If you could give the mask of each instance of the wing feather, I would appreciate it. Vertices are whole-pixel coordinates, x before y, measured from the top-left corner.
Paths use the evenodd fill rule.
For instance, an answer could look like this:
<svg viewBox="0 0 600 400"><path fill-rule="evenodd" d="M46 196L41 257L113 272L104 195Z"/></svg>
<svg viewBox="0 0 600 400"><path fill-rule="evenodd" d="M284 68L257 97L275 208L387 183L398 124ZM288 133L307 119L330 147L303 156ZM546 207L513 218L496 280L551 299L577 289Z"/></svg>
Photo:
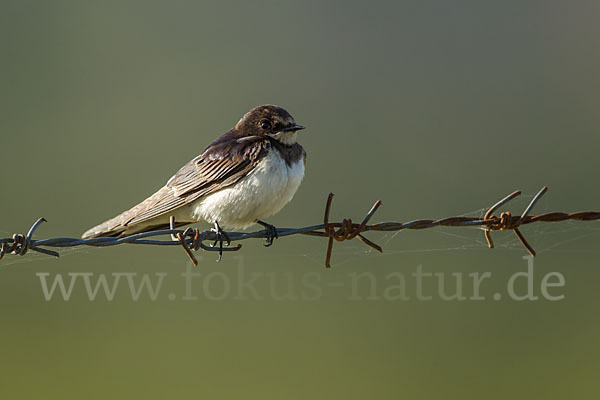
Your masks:
<svg viewBox="0 0 600 400"><path fill-rule="evenodd" d="M168 182L163 196L143 212L133 216L127 225L143 222L173 210L185 204L191 203L199 198L213 193L235 183L250 172L266 154L271 145L268 140L257 137L255 141L229 142L209 147L200 155L181 168Z"/></svg>
<svg viewBox="0 0 600 400"><path fill-rule="evenodd" d="M271 146L270 142L266 137L253 136L240 139L231 137L228 133L217 140L207 147L204 152L185 165L168 181L166 185L141 203L113 218L85 232L83 237L115 236L124 234L133 225L145 223L155 218L171 212L202 197L213 193L235 183L252 171L267 153ZM196 221L184 221L190 223Z"/></svg>

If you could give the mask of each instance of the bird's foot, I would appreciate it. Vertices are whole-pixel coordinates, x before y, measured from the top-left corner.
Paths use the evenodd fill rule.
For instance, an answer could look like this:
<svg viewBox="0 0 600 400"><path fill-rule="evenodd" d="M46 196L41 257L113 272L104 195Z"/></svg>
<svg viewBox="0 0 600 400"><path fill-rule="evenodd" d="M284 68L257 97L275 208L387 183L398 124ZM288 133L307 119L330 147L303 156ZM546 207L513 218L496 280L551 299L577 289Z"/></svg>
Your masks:
<svg viewBox="0 0 600 400"><path fill-rule="evenodd" d="M278 238L278 233L277 228L273 225L264 222L259 220L255 222L263 226L267 232L267 235L266 240L264 246L268 247L272 245L274 240Z"/></svg>
<svg viewBox="0 0 600 400"><path fill-rule="evenodd" d="M217 261L219 261L222 259L223 249L223 243L226 242L226 246L229 246L231 242L229 237L227 233L221 229L221 228L217 221L215 221L214 228L210 230L216 233L216 237L215 241L211 244L211 247L215 247L218 243L219 245L219 250L218 254L219 254Z"/></svg>

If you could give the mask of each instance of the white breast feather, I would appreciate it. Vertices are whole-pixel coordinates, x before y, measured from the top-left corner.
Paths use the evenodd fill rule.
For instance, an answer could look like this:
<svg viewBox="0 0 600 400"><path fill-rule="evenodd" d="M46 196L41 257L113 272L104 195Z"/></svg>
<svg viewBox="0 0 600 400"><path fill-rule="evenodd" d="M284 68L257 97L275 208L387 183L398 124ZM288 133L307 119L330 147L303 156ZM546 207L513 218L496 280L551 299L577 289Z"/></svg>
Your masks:
<svg viewBox="0 0 600 400"><path fill-rule="evenodd" d="M224 228L245 228L255 223L256 219L262 219L273 215L279 211L292 199L304 176L304 160L302 159L288 167L278 151L270 150L268 154L255 168L252 172L232 186L221 190L204 198L196 200L192 205L192 214L195 219L201 219L211 223L217 222Z"/></svg>

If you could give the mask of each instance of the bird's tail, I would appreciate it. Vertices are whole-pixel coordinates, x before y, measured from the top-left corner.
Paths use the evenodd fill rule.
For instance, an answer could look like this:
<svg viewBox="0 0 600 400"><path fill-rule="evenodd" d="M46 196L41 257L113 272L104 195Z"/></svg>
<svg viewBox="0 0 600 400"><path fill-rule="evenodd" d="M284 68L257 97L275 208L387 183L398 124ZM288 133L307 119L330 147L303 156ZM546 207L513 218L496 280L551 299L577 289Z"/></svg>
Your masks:
<svg viewBox="0 0 600 400"><path fill-rule="evenodd" d="M127 229L127 227L122 224L120 215L116 217L94 227L88 230L82 234L82 239L87 239L101 237L118 237L123 236Z"/></svg>
<svg viewBox="0 0 600 400"><path fill-rule="evenodd" d="M94 227L83 233L82 238L85 239L101 237L121 237L137 233L158 229L168 229L169 225L169 216L173 214L177 215L177 206L173 207L172 192L168 187L164 187L142 202L117 216ZM186 215L182 219L180 214L176 221L176 226L181 226L195 222Z"/></svg>

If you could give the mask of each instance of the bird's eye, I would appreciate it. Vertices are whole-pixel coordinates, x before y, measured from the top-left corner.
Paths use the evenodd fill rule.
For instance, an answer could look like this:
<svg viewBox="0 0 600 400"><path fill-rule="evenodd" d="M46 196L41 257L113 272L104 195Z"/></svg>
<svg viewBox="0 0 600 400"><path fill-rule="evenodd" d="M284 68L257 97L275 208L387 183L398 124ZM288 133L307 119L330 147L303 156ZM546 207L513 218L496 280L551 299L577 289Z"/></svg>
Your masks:
<svg viewBox="0 0 600 400"><path fill-rule="evenodd" d="M269 129L271 125L269 121L267 120L262 120L260 123L260 127L265 130Z"/></svg>

